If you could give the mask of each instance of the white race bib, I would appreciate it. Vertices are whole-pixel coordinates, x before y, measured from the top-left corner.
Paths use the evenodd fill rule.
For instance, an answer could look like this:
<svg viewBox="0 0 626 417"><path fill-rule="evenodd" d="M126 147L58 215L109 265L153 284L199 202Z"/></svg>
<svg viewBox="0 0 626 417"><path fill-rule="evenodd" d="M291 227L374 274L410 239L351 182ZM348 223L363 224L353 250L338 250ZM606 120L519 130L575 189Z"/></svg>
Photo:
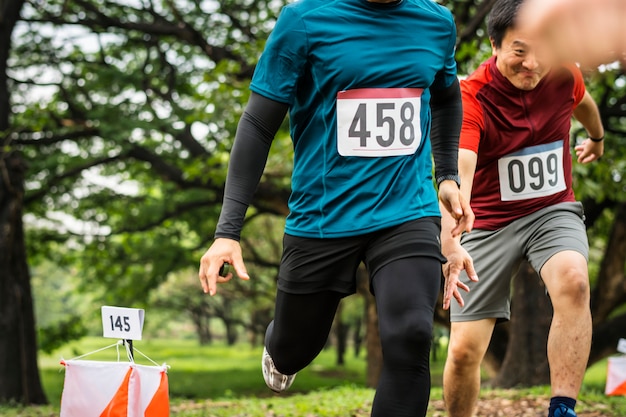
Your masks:
<svg viewBox="0 0 626 417"><path fill-rule="evenodd" d="M498 167L501 197L501 201L511 201L522 200L552 195L566 189L563 165L563 141L557 141L547 144L529 147L503 157L498 162Z"/></svg>
<svg viewBox="0 0 626 417"><path fill-rule="evenodd" d="M375 88L342 91L337 94L337 146L339 154L343 156L382 157L414 154L421 142L421 124L420 117L422 89L412 88Z"/></svg>

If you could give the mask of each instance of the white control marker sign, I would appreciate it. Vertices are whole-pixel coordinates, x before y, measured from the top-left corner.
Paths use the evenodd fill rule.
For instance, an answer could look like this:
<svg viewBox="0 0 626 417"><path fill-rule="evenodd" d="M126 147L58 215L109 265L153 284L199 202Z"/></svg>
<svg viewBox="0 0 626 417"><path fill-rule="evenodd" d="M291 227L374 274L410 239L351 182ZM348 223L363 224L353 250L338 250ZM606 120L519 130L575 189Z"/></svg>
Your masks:
<svg viewBox="0 0 626 417"><path fill-rule="evenodd" d="M102 316L103 336L109 338L113 338L131 340L141 340L144 321L144 309L127 308L110 306L101 306Z"/></svg>

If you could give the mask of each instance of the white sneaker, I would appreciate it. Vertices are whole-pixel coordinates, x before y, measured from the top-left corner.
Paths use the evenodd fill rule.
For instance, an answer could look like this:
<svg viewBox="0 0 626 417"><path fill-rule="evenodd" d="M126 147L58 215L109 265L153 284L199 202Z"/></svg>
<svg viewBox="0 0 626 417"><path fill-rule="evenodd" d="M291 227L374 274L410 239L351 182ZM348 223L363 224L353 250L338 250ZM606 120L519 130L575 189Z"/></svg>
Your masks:
<svg viewBox="0 0 626 417"><path fill-rule="evenodd" d="M264 379L268 387L275 392L279 393L288 389L292 384L295 378L296 374L290 375L286 375L279 372L274 365L274 363L266 348L264 347L262 358L262 370Z"/></svg>

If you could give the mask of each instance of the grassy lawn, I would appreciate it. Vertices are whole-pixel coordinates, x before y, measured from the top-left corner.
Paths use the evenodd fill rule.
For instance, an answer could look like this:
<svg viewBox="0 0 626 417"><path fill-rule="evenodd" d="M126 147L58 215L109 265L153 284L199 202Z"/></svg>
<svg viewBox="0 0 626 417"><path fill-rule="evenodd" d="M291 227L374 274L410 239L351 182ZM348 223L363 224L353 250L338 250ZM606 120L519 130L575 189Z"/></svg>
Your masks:
<svg viewBox="0 0 626 417"><path fill-rule="evenodd" d="M165 363L170 366L168 373L170 396L193 399L229 399L253 396L266 397L272 393L266 387L260 371L262 348L242 344L232 348L223 345L199 346L194 340L177 340L173 341L153 340L135 342L137 350L159 364ZM302 393L328 386L355 385L364 386L364 359L349 354L343 367L334 366L335 354L333 350L323 351L313 364L300 372L290 392ZM58 358L70 359L115 343L114 339L88 338L78 342L74 342L51 354L40 357L40 369L45 390L51 403L60 403L64 374ZM115 347L84 357L90 360L117 361L117 355ZM139 364L152 365L137 352L134 357ZM121 360L126 360L125 353L120 349Z"/></svg>
<svg viewBox="0 0 626 417"><path fill-rule="evenodd" d="M275 395L265 387L260 370L261 348L244 345L229 347L218 345L202 347L192 340L148 340L136 342L136 362L151 365L139 352L146 355L158 364L166 363L171 367L168 373L172 416L187 417L254 417L281 416L324 417L345 416L368 417L374 391L364 386L364 353L357 359L351 350L346 356L346 363L340 367L335 364L336 359L334 350L325 351L307 368L299 373L288 395ZM0 406L0 415L4 417L58 417L64 378L63 368L59 363L60 358L71 359L113 344L115 340L96 337L74 342L49 355L40 355L41 377L50 405L42 407L14 407ZM588 369L578 409L589 410L588 416L626 417L626 397L605 397L606 360ZM500 401L514 401L524 396L544 399L549 395L548 386L522 390L483 390L484 399L495 397ZM443 416L441 398L441 379L444 357L442 353L436 362L432 362L433 388L431 395L432 409L428 415L434 417ZM115 347L86 356L90 360L117 361L117 353ZM120 357L125 361L125 352L120 348Z"/></svg>

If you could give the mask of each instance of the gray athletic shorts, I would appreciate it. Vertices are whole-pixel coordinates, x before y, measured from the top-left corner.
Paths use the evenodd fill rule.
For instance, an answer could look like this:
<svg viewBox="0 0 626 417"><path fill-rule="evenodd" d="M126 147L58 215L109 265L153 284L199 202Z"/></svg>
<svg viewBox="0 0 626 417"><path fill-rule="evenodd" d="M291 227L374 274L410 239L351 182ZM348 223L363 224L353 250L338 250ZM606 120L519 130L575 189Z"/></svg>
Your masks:
<svg viewBox="0 0 626 417"><path fill-rule="evenodd" d="M559 204L545 208L515 221L503 228L495 231L475 229L462 236L461 243L472 257L479 282L470 282L464 270L461 274L461 281L470 286L470 292L460 291L466 305L462 308L452 299L450 310L450 318L452 322L471 321L488 318L495 318L499 321L510 320L511 281L517 272L522 261L526 259L536 271L540 272L544 264L555 254L567 250L577 251L587 258L589 251L582 204L577 202Z"/></svg>

